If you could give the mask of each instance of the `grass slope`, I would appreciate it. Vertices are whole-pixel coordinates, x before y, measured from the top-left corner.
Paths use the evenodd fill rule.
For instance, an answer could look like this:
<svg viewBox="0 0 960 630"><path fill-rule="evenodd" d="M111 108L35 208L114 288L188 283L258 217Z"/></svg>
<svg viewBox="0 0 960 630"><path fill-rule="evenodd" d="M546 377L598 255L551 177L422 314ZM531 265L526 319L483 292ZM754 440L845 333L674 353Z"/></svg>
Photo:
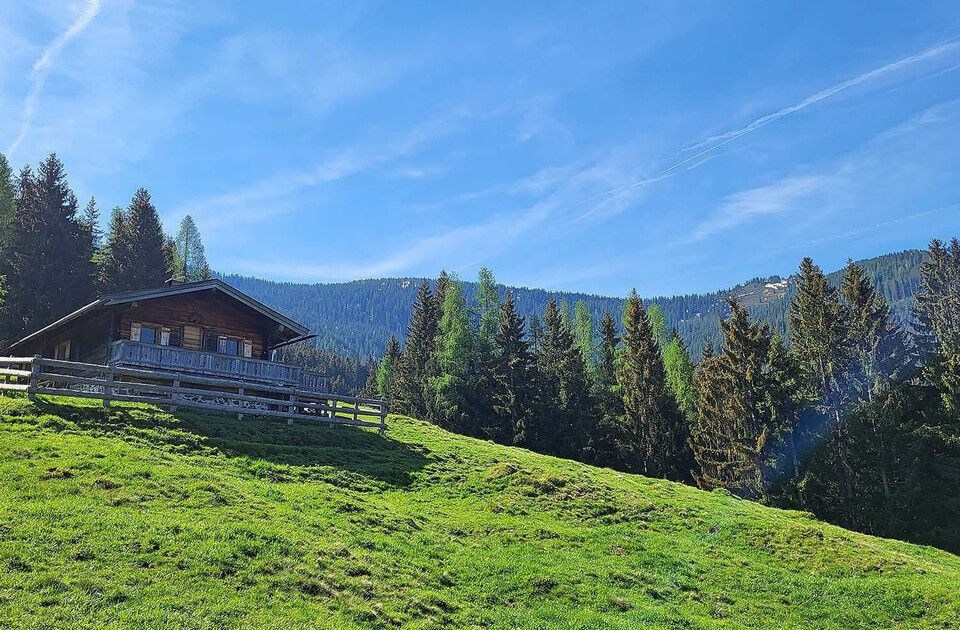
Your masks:
<svg viewBox="0 0 960 630"><path fill-rule="evenodd" d="M0 397L0 627L529 628L956 628L960 617L960 558L941 551L852 533L808 517L670 483L621 474L450 434L412 419L395 417L386 436L354 428L283 424L278 421L168 413L148 406L118 406L108 411L86 402L66 398L35 403Z"/></svg>

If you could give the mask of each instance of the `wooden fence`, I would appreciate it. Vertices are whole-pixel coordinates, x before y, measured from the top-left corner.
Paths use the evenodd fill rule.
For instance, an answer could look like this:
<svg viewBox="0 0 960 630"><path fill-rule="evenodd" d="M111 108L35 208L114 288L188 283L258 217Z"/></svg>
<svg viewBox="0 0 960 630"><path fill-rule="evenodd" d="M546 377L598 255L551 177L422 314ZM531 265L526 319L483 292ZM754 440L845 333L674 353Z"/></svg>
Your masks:
<svg viewBox="0 0 960 630"><path fill-rule="evenodd" d="M43 394L101 399L106 407L111 401L140 402L166 406L174 409L180 407L236 414L241 420L244 415L282 417L291 425L297 419L377 428L381 433L386 427L387 404L381 400L342 396L290 387L187 374L56 360L36 356L30 358L0 357L0 391L26 392L31 400L38 394Z"/></svg>

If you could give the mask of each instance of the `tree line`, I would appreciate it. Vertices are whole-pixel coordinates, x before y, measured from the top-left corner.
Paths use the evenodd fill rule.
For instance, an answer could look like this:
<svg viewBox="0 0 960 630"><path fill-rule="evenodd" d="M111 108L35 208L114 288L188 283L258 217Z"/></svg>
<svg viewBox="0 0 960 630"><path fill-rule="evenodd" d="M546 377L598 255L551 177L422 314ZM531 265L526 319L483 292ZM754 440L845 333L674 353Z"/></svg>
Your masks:
<svg viewBox="0 0 960 630"><path fill-rule="evenodd" d="M220 276L224 281L308 326L318 336L314 342L320 349L346 356L381 357L389 339L393 335L403 340L417 288L423 278L391 278L362 280L340 283L313 283L279 282L231 274ZM744 289L744 284L724 291L643 299L647 306L657 305L663 313L667 330L676 329L692 355L699 357L708 340L719 347L722 337L717 317L730 315L725 297L740 294ZM906 250L858 262L890 306L893 317L900 323L909 319L918 282L918 270L924 254L919 250ZM533 315L541 317L547 301L554 298L561 309L570 308L581 300L597 323L605 311L621 313L625 298L498 285L500 299L504 299L507 289L511 292L517 312L529 321ZM790 278L786 297L760 303L745 303L752 318L770 324L773 331L786 338L788 305L796 290L795 278ZM465 299L471 304L476 298L477 286L475 282L464 280L462 286ZM842 269L826 274L832 285L839 286L842 280ZM747 286L782 280L776 276L748 281Z"/></svg>
<svg viewBox="0 0 960 630"><path fill-rule="evenodd" d="M717 318L721 341L716 348L709 340L695 362L676 329L668 330L661 307L645 304L633 291L619 313L606 312L597 320L581 301L572 309L549 299L541 314L521 316L510 291L501 300L492 271L481 269L472 301L465 298L462 281L443 272L435 283L420 282L403 345L394 335L367 387L370 393L389 399L393 411L425 419L446 429L616 469L674 480L781 507L804 510L848 528L960 550L960 243L955 239L948 244L933 240L920 265L916 303L907 324L892 315L889 303L859 265L849 262L837 287L809 257L802 260L787 308L786 336L755 320L735 299L727 299L727 313Z"/></svg>
<svg viewBox="0 0 960 630"><path fill-rule="evenodd" d="M135 192L128 207L113 208L106 234L101 230L99 207L92 197L82 209L68 182L65 167L53 153L33 170L28 164L15 175L4 155L0 154L0 347L60 318L93 300L99 294L158 287L171 278L183 281L194 281L209 278L211 274L198 228L190 216L185 216L175 237L166 235L148 190L141 188Z"/></svg>

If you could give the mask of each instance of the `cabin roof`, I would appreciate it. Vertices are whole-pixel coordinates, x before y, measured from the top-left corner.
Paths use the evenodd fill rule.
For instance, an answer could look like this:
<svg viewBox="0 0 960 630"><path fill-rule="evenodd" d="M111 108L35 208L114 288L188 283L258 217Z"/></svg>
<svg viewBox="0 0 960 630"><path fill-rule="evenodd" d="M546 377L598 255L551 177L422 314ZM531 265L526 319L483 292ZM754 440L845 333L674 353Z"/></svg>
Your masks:
<svg viewBox="0 0 960 630"><path fill-rule="evenodd" d="M309 329L217 278L187 283L176 283L169 286L105 295L56 321L11 344L7 349L11 350L85 315L92 311L113 306L159 298L163 298L208 290L217 291L256 311L300 336L307 336Z"/></svg>

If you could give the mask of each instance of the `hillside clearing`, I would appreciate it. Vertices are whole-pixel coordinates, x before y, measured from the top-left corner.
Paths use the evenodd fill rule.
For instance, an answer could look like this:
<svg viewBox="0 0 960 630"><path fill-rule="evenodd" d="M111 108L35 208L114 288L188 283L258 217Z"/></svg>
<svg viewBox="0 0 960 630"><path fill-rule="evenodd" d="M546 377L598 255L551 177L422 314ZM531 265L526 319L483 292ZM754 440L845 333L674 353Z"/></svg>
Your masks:
<svg viewBox="0 0 960 630"><path fill-rule="evenodd" d="M851 533L796 512L786 512L668 482L627 475L451 434L416 420L393 416L386 436L360 429L168 412L144 405L119 405L105 411L95 401L0 399L0 623L4 627L526 628L960 628L960 558L938 550Z"/></svg>

